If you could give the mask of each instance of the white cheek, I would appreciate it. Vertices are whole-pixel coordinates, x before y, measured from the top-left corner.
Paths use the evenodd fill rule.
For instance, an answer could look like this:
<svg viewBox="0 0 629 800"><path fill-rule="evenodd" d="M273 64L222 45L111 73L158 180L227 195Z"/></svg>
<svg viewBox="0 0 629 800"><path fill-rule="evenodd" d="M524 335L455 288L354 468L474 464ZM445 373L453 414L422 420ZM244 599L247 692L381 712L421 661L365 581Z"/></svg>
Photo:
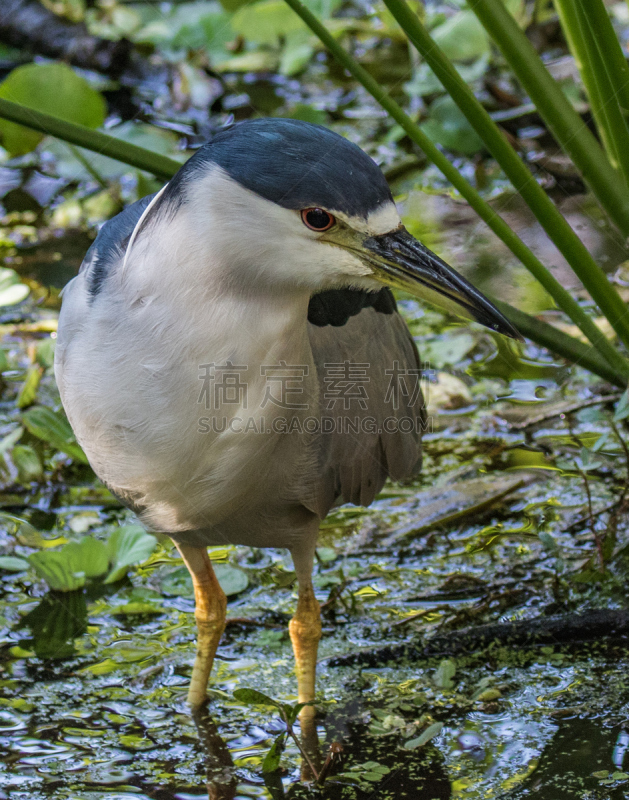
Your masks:
<svg viewBox="0 0 629 800"><path fill-rule="evenodd" d="M396 229L401 225L401 219L394 203L389 200L375 210L369 213L367 218L350 216L341 213L337 213L338 218L355 230L359 231L371 236L378 236Z"/></svg>
<svg viewBox="0 0 629 800"><path fill-rule="evenodd" d="M328 272L332 266L339 276L350 276L359 278L368 276L372 274L372 270L356 256L350 252L342 248L328 245L324 245L324 249L322 256Z"/></svg>

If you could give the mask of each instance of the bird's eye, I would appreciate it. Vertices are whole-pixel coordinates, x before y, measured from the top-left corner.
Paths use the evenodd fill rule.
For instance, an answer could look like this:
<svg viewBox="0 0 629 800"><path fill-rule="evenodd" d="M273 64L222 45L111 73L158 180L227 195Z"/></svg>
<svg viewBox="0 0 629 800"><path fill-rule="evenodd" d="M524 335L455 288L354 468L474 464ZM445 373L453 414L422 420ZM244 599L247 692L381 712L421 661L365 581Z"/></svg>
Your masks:
<svg viewBox="0 0 629 800"><path fill-rule="evenodd" d="M302 220L307 227L315 231L322 232L331 228L336 222L335 218L325 210L320 208L309 208L302 210L301 215Z"/></svg>

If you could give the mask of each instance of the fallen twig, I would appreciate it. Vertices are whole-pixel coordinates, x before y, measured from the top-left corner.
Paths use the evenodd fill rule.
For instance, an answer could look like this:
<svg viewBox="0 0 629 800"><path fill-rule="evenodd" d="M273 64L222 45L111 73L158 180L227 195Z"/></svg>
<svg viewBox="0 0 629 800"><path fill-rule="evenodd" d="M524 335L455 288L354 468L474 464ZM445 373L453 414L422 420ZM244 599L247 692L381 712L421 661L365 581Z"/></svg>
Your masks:
<svg viewBox="0 0 629 800"><path fill-rule="evenodd" d="M550 411L543 412L522 422L515 423L511 423L509 427L514 430L522 430L532 426L555 418L567 414L571 414L583 409L606 403L618 401L623 393L618 393L610 394L591 399L585 402L581 402L557 407Z"/></svg>
<svg viewBox="0 0 629 800"><path fill-rule="evenodd" d="M74 23L56 15L36 0L9 0L0 17L0 41L8 45L52 58L69 60L74 65L104 73L116 78L127 68L133 46L130 41L123 39L116 41L101 39L90 34L84 23Z"/></svg>
<svg viewBox="0 0 629 800"><path fill-rule="evenodd" d="M326 664L331 667L360 665L374 667L402 659L413 661L436 656L453 656L489 648L496 645L525 647L546 644L565 644L609 637L621 637L629 635L629 610L598 609L578 614L560 615L502 623L494 623L466 628L462 630L436 635L427 640L423 637L406 643L334 657L326 660Z"/></svg>
<svg viewBox="0 0 629 800"><path fill-rule="evenodd" d="M255 627L261 627L273 629L279 629L284 630L286 626L281 624L252 618L240 617L227 617L225 621L226 625L239 625Z"/></svg>
<svg viewBox="0 0 629 800"><path fill-rule="evenodd" d="M2 4L0 19L0 42L34 54L67 61L78 67L99 72L116 79L127 78L132 84L144 80L166 80L168 73L164 66L156 66L136 52L134 44L126 38L115 40L105 39L92 35L83 22L73 22L54 13L36 0L8 0Z"/></svg>

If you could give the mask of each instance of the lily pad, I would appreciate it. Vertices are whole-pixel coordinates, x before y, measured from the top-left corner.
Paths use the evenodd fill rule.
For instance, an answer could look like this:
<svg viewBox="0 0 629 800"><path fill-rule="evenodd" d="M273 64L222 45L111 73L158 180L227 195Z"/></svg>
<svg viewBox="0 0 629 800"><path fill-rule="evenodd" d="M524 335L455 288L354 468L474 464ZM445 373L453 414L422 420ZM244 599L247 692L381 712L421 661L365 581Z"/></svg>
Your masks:
<svg viewBox="0 0 629 800"><path fill-rule="evenodd" d="M0 559L0 570L12 572L18 572L23 571L29 568L29 562L21 558L13 556L2 556Z"/></svg>
<svg viewBox="0 0 629 800"><path fill-rule="evenodd" d="M476 342L473 336L468 333L461 333L453 335L444 335L426 343L422 347L422 356L423 362L431 368L441 368L446 365L458 366L474 346Z"/></svg>
<svg viewBox="0 0 629 800"><path fill-rule="evenodd" d="M412 750L427 744L429 741L440 733L444 726L443 722L435 722L423 731L421 735L408 741L404 745L405 749Z"/></svg>
<svg viewBox="0 0 629 800"><path fill-rule="evenodd" d="M11 452L11 457L14 464L18 471L18 481L23 484L28 484L41 478L43 471L43 466L37 452L29 445L16 445Z"/></svg>
<svg viewBox="0 0 629 800"><path fill-rule="evenodd" d="M450 659L445 659L440 662L440 664L433 677L433 681L440 689L450 690L454 688L454 683L453 679L456 673L456 665L454 661Z"/></svg>
<svg viewBox="0 0 629 800"><path fill-rule="evenodd" d="M108 567L107 548L101 541L85 536L81 541L68 543L59 550L49 550L31 554L28 560L39 576L43 578L53 590L66 592L81 588L85 585L86 579L97 577L105 573Z"/></svg>
<svg viewBox="0 0 629 800"><path fill-rule="evenodd" d="M213 564L214 571L221 587L227 596L235 595L245 590L248 586L249 582L246 573L240 569L227 564Z"/></svg>
<svg viewBox="0 0 629 800"><path fill-rule="evenodd" d="M248 577L244 571L228 564L213 563L213 568L220 585L227 596L233 596L245 590L249 584ZM187 568L184 566L176 569L164 578L161 584L162 592L167 595L182 596L194 596L191 576Z"/></svg>
<svg viewBox="0 0 629 800"><path fill-rule="evenodd" d="M29 287L21 282L17 273L13 270L5 268L0 268L0 306L11 306L21 302L27 297L30 291Z"/></svg>
<svg viewBox="0 0 629 800"><path fill-rule="evenodd" d="M432 31L432 37L448 58L461 61L474 59L489 53L490 47L489 37L476 15L470 10L463 10L448 19Z"/></svg>
<svg viewBox="0 0 629 800"><path fill-rule="evenodd" d="M77 569L73 559L69 557L62 551L44 551L31 554L28 559L39 576L44 579L51 589L63 592L73 591L84 586L86 578L85 573Z"/></svg>
<svg viewBox="0 0 629 800"><path fill-rule="evenodd" d="M280 707L282 703L257 690L249 688L242 688L240 689L236 689L233 693L234 698L240 702L250 705L262 705Z"/></svg>
<svg viewBox="0 0 629 800"><path fill-rule="evenodd" d="M59 118L93 128L98 128L103 124L106 112L106 105L103 97L69 66L63 63L36 64L32 63L19 66L13 70L0 86L0 97L53 115ZM4 148L13 156L22 155L32 151L44 137L44 134L4 120L0 120L0 134Z"/></svg>
<svg viewBox="0 0 629 800"><path fill-rule="evenodd" d="M274 44L280 37L304 28L306 24L281 0L263 0L257 3L240 8L234 15L231 22L233 30L247 40L261 44Z"/></svg>
<svg viewBox="0 0 629 800"><path fill-rule="evenodd" d="M87 459L82 449L78 444L71 428L64 415L45 406L36 405L24 411L22 415L22 422L29 432L36 437L49 444L55 449L60 450L70 456L76 461L87 464Z"/></svg>
<svg viewBox="0 0 629 800"><path fill-rule="evenodd" d="M156 537L148 533L140 525L129 525L117 529L110 535L107 546L108 553L111 569L104 583L112 583L122 579L131 565L144 561L151 555L157 543Z"/></svg>

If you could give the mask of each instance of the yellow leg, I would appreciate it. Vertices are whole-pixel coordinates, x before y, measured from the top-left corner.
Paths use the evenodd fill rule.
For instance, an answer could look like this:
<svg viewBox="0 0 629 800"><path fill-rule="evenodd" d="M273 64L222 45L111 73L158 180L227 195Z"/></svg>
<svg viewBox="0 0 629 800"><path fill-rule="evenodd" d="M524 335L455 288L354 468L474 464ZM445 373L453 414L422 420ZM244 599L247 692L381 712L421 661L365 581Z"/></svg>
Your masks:
<svg viewBox="0 0 629 800"><path fill-rule="evenodd" d="M314 594L311 577L314 553L314 540L310 548L292 552L299 583L298 600L296 612L289 624L289 631L295 657L298 686L298 702L311 702L315 700L316 667L318 644L321 637L321 627L320 608ZM309 704L302 709L299 716L302 744L309 756L311 762L316 769L320 768L320 752L315 717L315 707ZM305 759L302 768L302 779L309 781L315 778L308 763Z"/></svg>
<svg viewBox="0 0 629 800"><path fill-rule="evenodd" d="M298 702L313 702L315 698L316 666L318 643L321 637L321 624L319 604L314 595L312 584L309 578L305 585L300 581L297 609L289 624L289 631L296 663L296 672L298 684ZM302 710L301 719L315 715L312 706L307 706Z"/></svg>
<svg viewBox="0 0 629 800"><path fill-rule="evenodd" d="M212 668L214 658L220 639L225 627L226 609L226 597L215 576L206 548L176 544L184 562L192 577L195 599L195 616L198 628L197 651L188 693L188 703L194 708L200 706L206 699L207 686Z"/></svg>

